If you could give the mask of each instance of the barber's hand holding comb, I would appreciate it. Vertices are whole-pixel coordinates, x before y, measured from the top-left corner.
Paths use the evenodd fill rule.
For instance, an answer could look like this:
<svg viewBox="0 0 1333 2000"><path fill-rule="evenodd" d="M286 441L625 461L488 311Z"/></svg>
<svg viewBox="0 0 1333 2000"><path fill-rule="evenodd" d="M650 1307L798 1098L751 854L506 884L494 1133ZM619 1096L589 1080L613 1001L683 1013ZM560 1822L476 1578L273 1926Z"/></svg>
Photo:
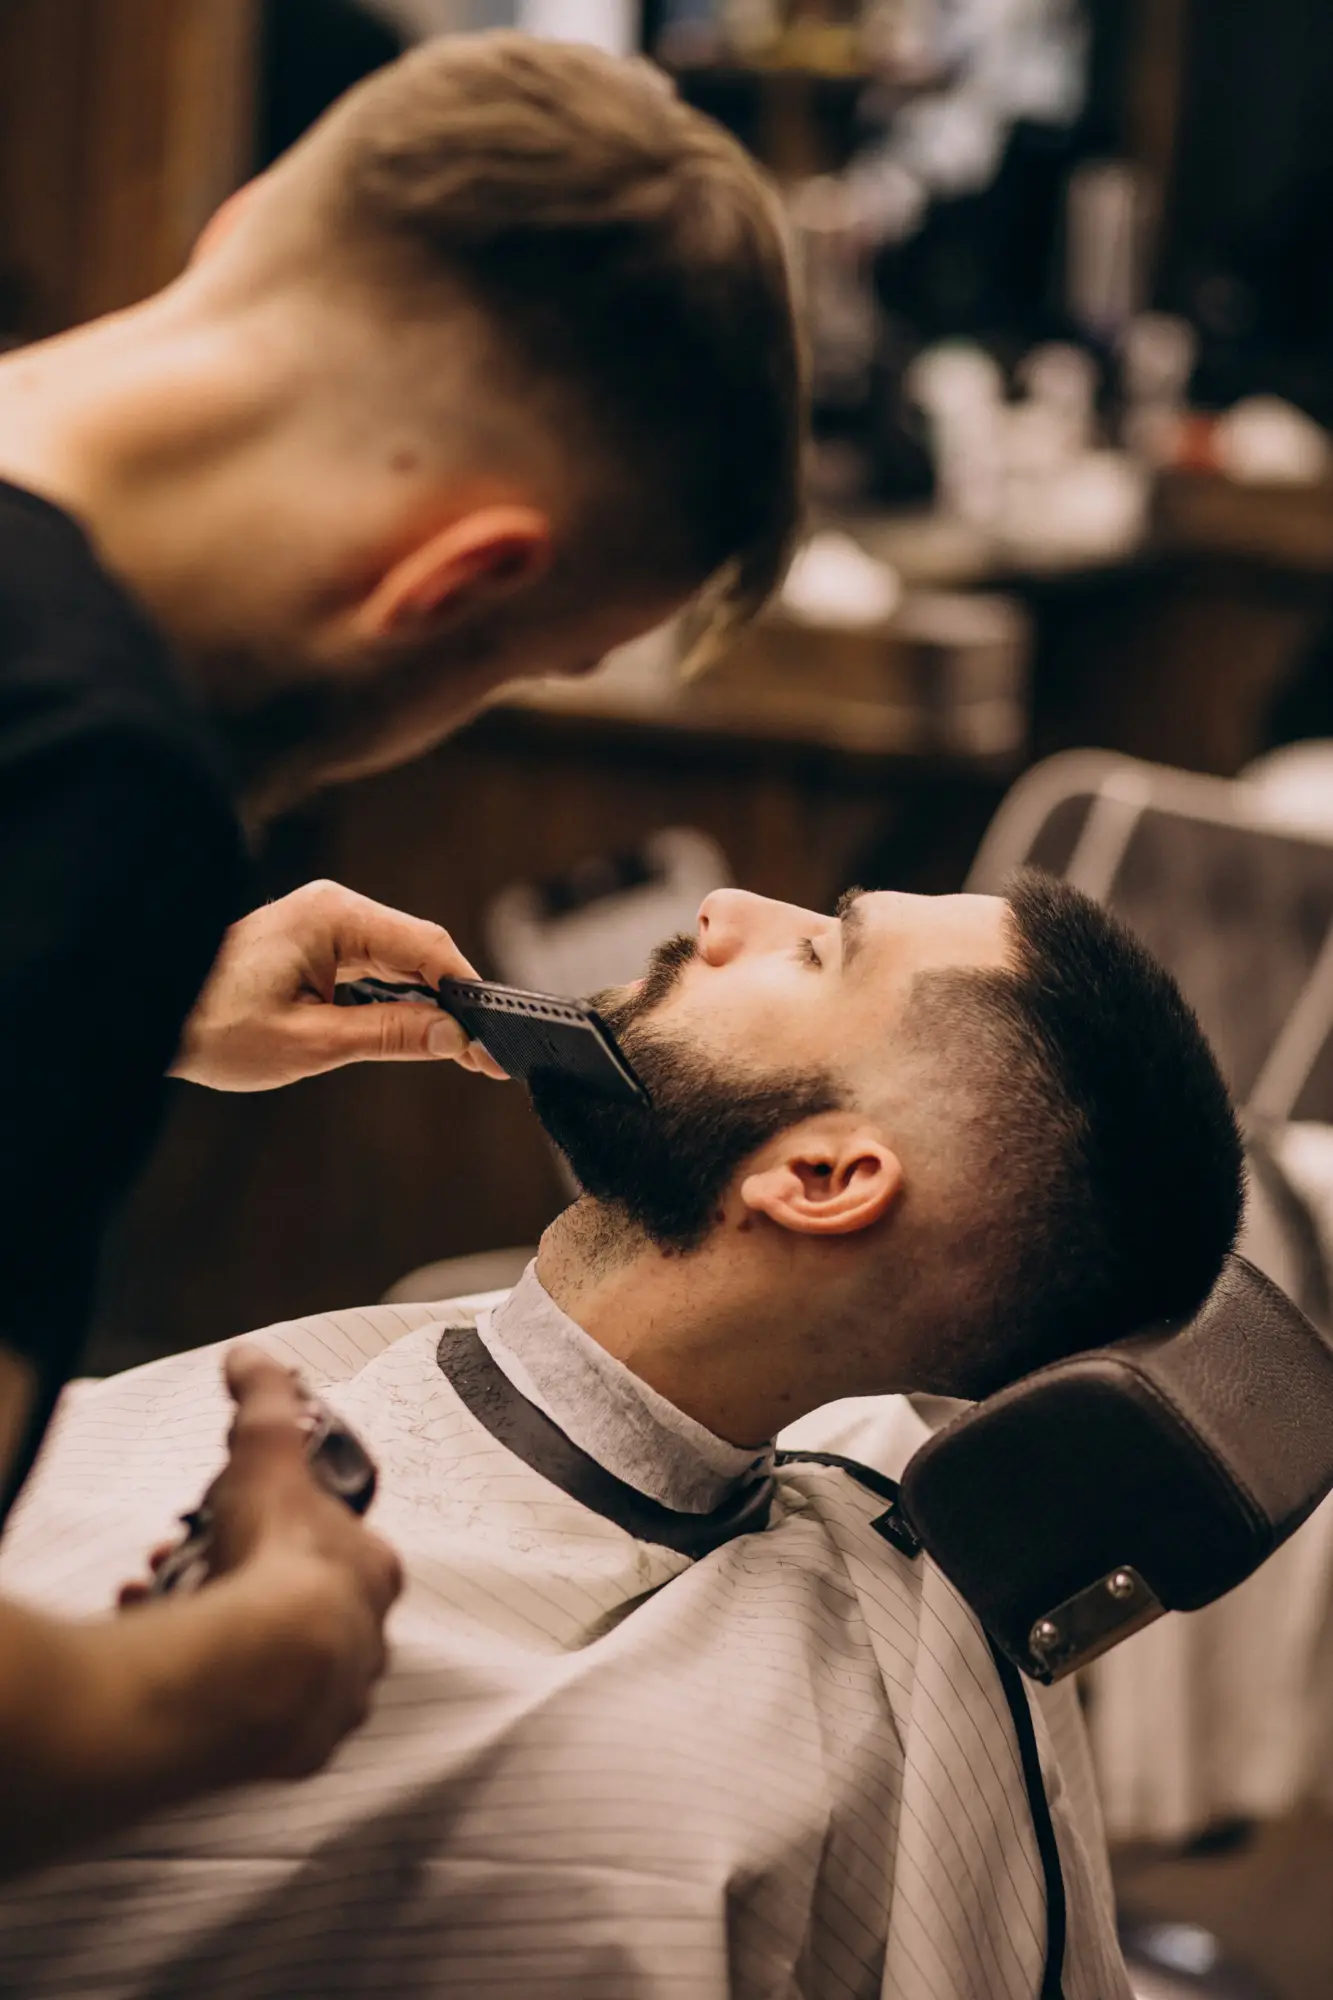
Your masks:
<svg viewBox="0 0 1333 2000"><path fill-rule="evenodd" d="M478 974L441 926L402 913L328 881L311 883L247 916L229 929L207 983L187 1023L172 1074L225 1092L266 1090L359 1061L452 1059L462 1066L503 1081L504 1073L452 1018L427 1001L403 1001L391 1006L341 1008L332 1004L336 983L365 976L435 986L443 978L477 979Z"/></svg>

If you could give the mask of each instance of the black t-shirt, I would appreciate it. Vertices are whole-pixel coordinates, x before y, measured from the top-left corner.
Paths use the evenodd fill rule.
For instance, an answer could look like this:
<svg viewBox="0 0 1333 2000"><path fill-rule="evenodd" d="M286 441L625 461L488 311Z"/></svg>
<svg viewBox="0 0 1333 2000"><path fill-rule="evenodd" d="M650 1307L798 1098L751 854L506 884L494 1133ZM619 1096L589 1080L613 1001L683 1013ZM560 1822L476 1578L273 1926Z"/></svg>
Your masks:
<svg viewBox="0 0 1333 2000"><path fill-rule="evenodd" d="M243 909L249 882L245 849L218 752L160 637L97 561L81 529L55 506L0 481L0 1343L36 1365L41 1390L28 1445L7 1482L0 1467L0 1520L62 1384L75 1369L91 1308L99 1246L107 1220L145 1156L161 1112L164 1074L226 927Z"/></svg>

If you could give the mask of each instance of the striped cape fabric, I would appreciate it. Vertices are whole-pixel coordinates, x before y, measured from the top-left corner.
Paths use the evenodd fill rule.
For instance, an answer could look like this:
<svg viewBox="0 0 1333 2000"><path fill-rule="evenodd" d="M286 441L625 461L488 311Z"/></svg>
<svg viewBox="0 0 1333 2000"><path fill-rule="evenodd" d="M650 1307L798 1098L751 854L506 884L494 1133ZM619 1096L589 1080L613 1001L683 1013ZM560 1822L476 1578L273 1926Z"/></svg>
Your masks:
<svg viewBox="0 0 1333 2000"><path fill-rule="evenodd" d="M908 1559L874 1530L884 1490L925 1430L901 1398L835 1406L802 1421L781 1442L790 1452L838 1454L873 1468L867 1478L799 1454L780 1465L770 1525L694 1560L633 1536L554 1486L481 1427L435 1361L442 1334L488 1301L330 1313L267 1330L262 1344L299 1368L364 1439L382 1470L375 1522L402 1552L410 1582L392 1620L393 1662L368 1724L318 1777L296 1786L250 1786L171 1813L0 1895L0 1995L5 2000L294 2000L372 1995L392 2000L1084 2000L1130 2000L1114 1930L1105 1852L1073 1693L1029 1690L1001 1673L975 1620L928 1558ZM0 1588L69 1615L99 1612L221 1462L226 1402L214 1347L71 1390L4 1543Z"/></svg>

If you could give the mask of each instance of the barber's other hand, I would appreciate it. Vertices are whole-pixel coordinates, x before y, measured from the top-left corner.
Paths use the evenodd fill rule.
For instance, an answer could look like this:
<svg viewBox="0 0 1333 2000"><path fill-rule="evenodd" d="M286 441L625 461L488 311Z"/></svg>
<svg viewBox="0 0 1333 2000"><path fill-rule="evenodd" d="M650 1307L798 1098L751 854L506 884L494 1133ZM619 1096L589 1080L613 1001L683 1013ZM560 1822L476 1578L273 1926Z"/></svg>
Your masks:
<svg viewBox="0 0 1333 2000"><path fill-rule="evenodd" d="M383 1622L402 1585L401 1566L393 1551L311 1477L301 1421L305 1406L293 1375L252 1345L238 1344L227 1353L226 1375L236 1406L228 1462L208 1493L212 1517L209 1579L200 1592L199 1611L214 1603L225 1610L226 1641L220 1652L214 1640L199 1662L207 1690L194 1689L209 1718L209 1732L228 1764L218 1779L297 1778L319 1769L346 1735L365 1719L371 1693L386 1664ZM121 1595L122 1606L142 1602L147 1588L132 1584ZM149 1604L143 1615L170 1616L177 1600Z"/></svg>
<svg viewBox="0 0 1333 2000"><path fill-rule="evenodd" d="M434 984L444 977L475 978L479 976L441 927L381 905L331 881L311 883L245 917L228 931L207 983L186 1025L172 1074L218 1090L254 1091L272 1088L358 1061L451 1058L463 1066L501 1080L505 1072L449 1016L428 1002L400 1002L342 1008L332 1004L336 982L369 975L392 981Z"/></svg>

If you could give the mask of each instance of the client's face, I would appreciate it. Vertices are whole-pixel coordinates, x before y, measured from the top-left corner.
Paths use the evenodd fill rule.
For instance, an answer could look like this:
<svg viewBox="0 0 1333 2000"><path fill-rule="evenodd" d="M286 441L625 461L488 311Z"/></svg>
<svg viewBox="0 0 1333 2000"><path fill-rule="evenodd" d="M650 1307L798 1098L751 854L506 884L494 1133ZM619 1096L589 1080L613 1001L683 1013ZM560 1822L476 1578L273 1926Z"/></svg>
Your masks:
<svg viewBox="0 0 1333 2000"><path fill-rule="evenodd" d="M694 930L657 947L643 980L595 998L652 1096L652 1111L602 1100L550 1078L534 1083L534 1106L587 1192L624 1210L660 1244L686 1249L703 1239L740 1164L777 1131L854 1099L858 1080L889 1053L916 975L934 969L999 967L1010 962L1005 903L998 897L852 893L832 917L731 889L706 898Z"/></svg>

